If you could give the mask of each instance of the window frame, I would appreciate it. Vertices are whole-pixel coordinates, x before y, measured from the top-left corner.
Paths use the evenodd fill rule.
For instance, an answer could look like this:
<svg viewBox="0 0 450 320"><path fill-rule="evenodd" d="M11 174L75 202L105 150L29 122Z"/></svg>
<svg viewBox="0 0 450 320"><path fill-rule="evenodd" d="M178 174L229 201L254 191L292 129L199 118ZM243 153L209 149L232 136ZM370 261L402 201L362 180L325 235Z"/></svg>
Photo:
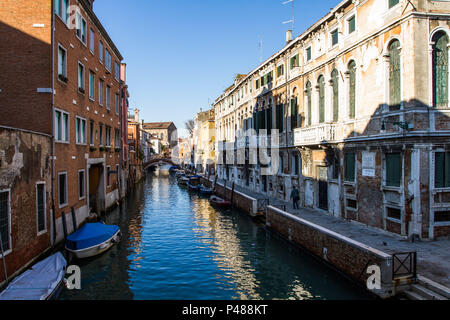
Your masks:
<svg viewBox="0 0 450 320"><path fill-rule="evenodd" d="M89 49L92 54L95 55L95 30L93 28L89 28Z"/></svg>
<svg viewBox="0 0 450 320"><path fill-rule="evenodd" d="M352 14L349 18L346 19L347 33L347 35L350 35L356 32L356 14ZM353 26L354 28L352 32L351 30L351 20L353 20Z"/></svg>
<svg viewBox="0 0 450 320"><path fill-rule="evenodd" d="M81 169L77 171L77 178L78 194L79 200L82 200L86 198L86 171L85 169ZM80 173L83 173L83 183L82 187L83 191L83 195L80 194Z"/></svg>
<svg viewBox="0 0 450 320"><path fill-rule="evenodd" d="M61 81L59 78L60 75L66 78L67 78L67 49L59 43L58 44L58 80ZM59 61L59 49L63 49L61 50L64 51L65 55L64 56L65 59L64 64L64 70L63 74L60 74L59 71L60 62Z"/></svg>
<svg viewBox="0 0 450 320"><path fill-rule="evenodd" d="M61 15L62 11L62 7L61 4L66 0L56 0L55 3L55 11L54 13L60 18L63 23L67 26L69 19L69 15L67 14L67 10L70 6L70 0L67 0L66 9L66 18L65 22L64 19ZM59 8L59 12L57 12L58 6Z"/></svg>
<svg viewBox="0 0 450 320"><path fill-rule="evenodd" d="M111 72L112 64L111 66L112 60L112 56L110 51L106 48L105 49L105 68L107 72L111 73Z"/></svg>
<svg viewBox="0 0 450 320"><path fill-rule="evenodd" d="M343 176L344 183L348 183L355 184L356 182L357 175L356 160L356 152L344 152L344 178ZM348 155L352 154L353 156L353 171L352 176L353 174L353 180L349 180L348 177L348 172L349 174L347 163L348 159L347 158Z"/></svg>
<svg viewBox="0 0 450 320"><path fill-rule="evenodd" d="M70 144L70 113L66 111L56 108L54 108L54 125L55 125L53 130L55 131L54 134L55 142L60 143ZM61 129L61 136L63 136L62 132L63 132L62 127L63 115L66 114L67 116L67 120L66 131L67 129L66 136L66 140L63 140L57 139L55 127L57 125L55 117L56 117L56 112L59 112L61 115L60 119L61 123L59 125L58 123L59 129L60 131Z"/></svg>
<svg viewBox="0 0 450 320"><path fill-rule="evenodd" d="M120 64L116 61L114 61L114 76L115 80L120 81Z"/></svg>
<svg viewBox="0 0 450 320"><path fill-rule="evenodd" d="M67 171L60 171L62 172L58 172L57 177L58 175L58 205L59 209L63 208L68 206L68 189L67 191L68 183L68 175ZM61 198L60 200L61 191L60 176L63 176L61 175L65 175L65 182L64 191L65 203L62 203L61 205Z"/></svg>
<svg viewBox="0 0 450 320"><path fill-rule="evenodd" d="M76 116L75 119L76 138L76 144L79 145L87 145L87 121L86 119L79 116ZM79 139L79 135L82 123L84 123L84 136L82 136L82 139L84 137L84 142L83 139L80 141ZM79 120L80 127L78 126L78 122ZM83 135L83 132L80 133Z"/></svg>
<svg viewBox="0 0 450 320"><path fill-rule="evenodd" d="M111 109L111 86L107 85L106 84L105 91L105 105L107 110L110 111Z"/></svg>
<svg viewBox="0 0 450 320"><path fill-rule="evenodd" d="M402 188L403 184L403 179L404 179L403 175L404 167L404 155L400 152L390 152L388 153L384 153L384 169L385 167L383 178L383 186L387 188L391 188L398 189ZM388 184L388 156L392 156L393 155L399 155L400 169L399 184L397 185Z"/></svg>
<svg viewBox="0 0 450 320"><path fill-rule="evenodd" d="M99 40L99 61L102 65L104 61L104 49L105 51L104 45L102 40Z"/></svg>
<svg viewBox="0 0 450 320"><path fill-rule="evenodd" d="M95 132L94 134L95 128L95 121L91 120L89 122L89 132L90 130L89 139L89 144L90 146L94 146L95 144Z"/></svg>
<svg viewBox="0 0 450 320"><path fill-rule="evenodd" d="M305 49L305 61L307 62L312 61L312 45L310 45L306 48Z"/></svg>
<svg viewBox="0 0 450 320"><path fill-rule="evenodd" d="M339 45L339 28L337 27L330 31L330 48L333 48ZM334 36L336 33L336 43L334 43Z"/></svg>
<svg viewBox="0 0 450 320"><path fill-rule="evenodd" d="M83 95L85 92L85 74L86 69L83 63L79 61L78 62L77 74L78 76L78 92L82 93ZM80 65L82 68L82 79L80 79ZM82 85L80 88L80 84ZM83 91L79 90L82 89Z"/></svg>
<svg viewBox="0 0 450 320"><path fill-rule="evenodd" d="M103 79L99 78L98 85L98 102L100 106L104 106L104 87L105 81Z"/></svg>
<svg viewBox="0 0 450 320"><path fill-rule="evenodd" d="M115 114L118 115L119 115L120 109L120 95L119 93L115 93Z"/></svg>
<svg viewBox="0 0 450 320"><path fill-rule="evenodd" d="M81 13L82 12L77 11L76 14L76 36L86 47L87 45L87 36L88 38L87 31L88 28L87 21ZM83 23L81 22L84 22L84 42L83 39L83 27L82 29ZM78 35L78 30L80 30L80 35Z"/></svg>
<svg viewBox="0 0 450 320"><path fill-rule="evenodd" d="M46 194L46 183L45 181L41 181L36 183L35 187L36 191L36 224L37 224L36 228L37 232L37 236L40 236L46 233L47 233L47 218L46 214L47 212L47 208L46 199L47 201ZM39 213L38 192L38 187L39 185L43 185L43 211L44 225L44 229L40 230L39 229Z"/></svg>

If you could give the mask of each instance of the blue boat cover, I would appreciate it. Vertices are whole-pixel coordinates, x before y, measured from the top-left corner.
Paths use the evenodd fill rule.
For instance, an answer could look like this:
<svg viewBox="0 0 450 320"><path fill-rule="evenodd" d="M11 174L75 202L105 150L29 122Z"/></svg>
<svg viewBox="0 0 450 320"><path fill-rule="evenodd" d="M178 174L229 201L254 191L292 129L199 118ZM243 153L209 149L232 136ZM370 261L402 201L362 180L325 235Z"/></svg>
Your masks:
<svg viewBox="0 0 450 320"><path fill-rule="evenodd" d="M76 232L67 237L66 248L70 250L81 250L89 248L102 243L106 241L112 237L116 233L121 229L117 226L113 225L106 225L102 223L88 223Z"/></svg>

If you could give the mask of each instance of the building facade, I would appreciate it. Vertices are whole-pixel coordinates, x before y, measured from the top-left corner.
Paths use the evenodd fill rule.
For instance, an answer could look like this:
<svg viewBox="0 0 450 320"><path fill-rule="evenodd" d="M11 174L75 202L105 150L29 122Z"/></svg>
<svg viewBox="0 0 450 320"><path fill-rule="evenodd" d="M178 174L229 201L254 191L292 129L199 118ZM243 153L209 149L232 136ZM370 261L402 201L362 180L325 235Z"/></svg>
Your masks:
<svg viewBox="0 0 450 320"><path fill-rule="evenodd" d="M361 0L357 1L342 1L325 16L294 40L288 32L286 46L244 77L236 78L235 83L215 101L217 139L221 157L234 150L226 145L236 145L236 132L242 130L278 129L279 135L279 171L273 175L261 175L262 164L218 164L219 176L273 197L288 200L292 186L299 186L302 206L315 208L337 216L406 236L415 236L432 239L450 235L449 137L450 133L448 87L449 79L448 62L450 27L450 3L445 1ZM269 146L272 140L263 136Z"/></svg>
<svg viewBox="0 0 450 320"><path fill-rule="evenodd" d="M147 132L155 136L159 137L163 149L161 153L166 155L167 157L171 157L172 151L176 146L178 141L177 130L176 125L172 122L154 122L152 123L143 123L143 129Z"/></svg>
<svg viewBox="0 0 450 320"><path fill-rule="evenodd" d="M194 120L193 139L194 163L196 170L203 173L214 173L215 169L215 119L214 108L197 114Z"/></svg>

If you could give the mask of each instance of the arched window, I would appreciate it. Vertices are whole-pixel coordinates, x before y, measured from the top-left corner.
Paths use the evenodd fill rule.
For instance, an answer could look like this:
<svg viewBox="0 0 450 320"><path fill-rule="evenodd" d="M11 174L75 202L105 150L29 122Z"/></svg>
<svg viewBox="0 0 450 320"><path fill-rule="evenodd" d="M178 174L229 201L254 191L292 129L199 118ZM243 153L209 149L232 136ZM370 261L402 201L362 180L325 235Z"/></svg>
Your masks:
<svg viewBox="0 0 450 320"><path fill-rule="evenodd" d="M448 64L448 49L449 39L446 33L441 31L435 34L433 38L433 51L432 55L433 79L433 106L438 107L448 107L448 79L449 75Z"/></svg>
<svg viewBox="0 0 450 320"><path fill-rule="evenodd" d="M333 93L333 121L337 123L339 116L339 72L335 69L334 69L331 74Z"/></svg>
<svg viewBox="0 0 450 320"><path fill-rule="evenodd" d="M349 64L348 68L349 76L349 118L354 120L355 116L356 104L356 65L355 61L352 60Z"/></svg>
<svg viewBox="0 0 450 320"><path fill-rule="evenodd" d="M401 75L400 52L400 42L397 40L393 40L389 45L388 49L389 53L389 100L390 110L399 110L401 102L401 86L400 79Z"/></svg>
<svg viewBox="0 0 450 320"><path fill-rule="evenodd" d="M321 75L318 80L319 98L319 123L323 123L325 120L325 80L323 76Z"/></svg>
<svg viewBox="0 0 450 320"><path fill-rule="evenodd" d="M312 109L311 94L311 90L312 86L310 81L308 81L306 85L307 106L308 110L308 125L311 125L312 123Z"/></svg>

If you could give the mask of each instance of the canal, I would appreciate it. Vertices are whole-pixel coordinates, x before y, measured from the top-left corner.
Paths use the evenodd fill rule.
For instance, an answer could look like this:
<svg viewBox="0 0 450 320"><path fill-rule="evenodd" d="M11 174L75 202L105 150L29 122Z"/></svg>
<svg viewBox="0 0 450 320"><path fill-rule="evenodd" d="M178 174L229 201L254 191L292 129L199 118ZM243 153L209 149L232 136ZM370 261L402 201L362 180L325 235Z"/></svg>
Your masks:
<svg viewBox="0 0 450 320"><path fill-rule="evenodd" d="M370 299L366 292L290 243L269 231L244 213L235 210L219 211L210 206L207 198L202 198L177 185L175 177L159 171L148 175L143 183L139 184L125 202L105 217L105 223L119 225L123 233L122 241L104 254L93 259L72 262L82 268L82 290L64 290L59 298L64 300L83 299L209 300L250 299Z"/></svg>

